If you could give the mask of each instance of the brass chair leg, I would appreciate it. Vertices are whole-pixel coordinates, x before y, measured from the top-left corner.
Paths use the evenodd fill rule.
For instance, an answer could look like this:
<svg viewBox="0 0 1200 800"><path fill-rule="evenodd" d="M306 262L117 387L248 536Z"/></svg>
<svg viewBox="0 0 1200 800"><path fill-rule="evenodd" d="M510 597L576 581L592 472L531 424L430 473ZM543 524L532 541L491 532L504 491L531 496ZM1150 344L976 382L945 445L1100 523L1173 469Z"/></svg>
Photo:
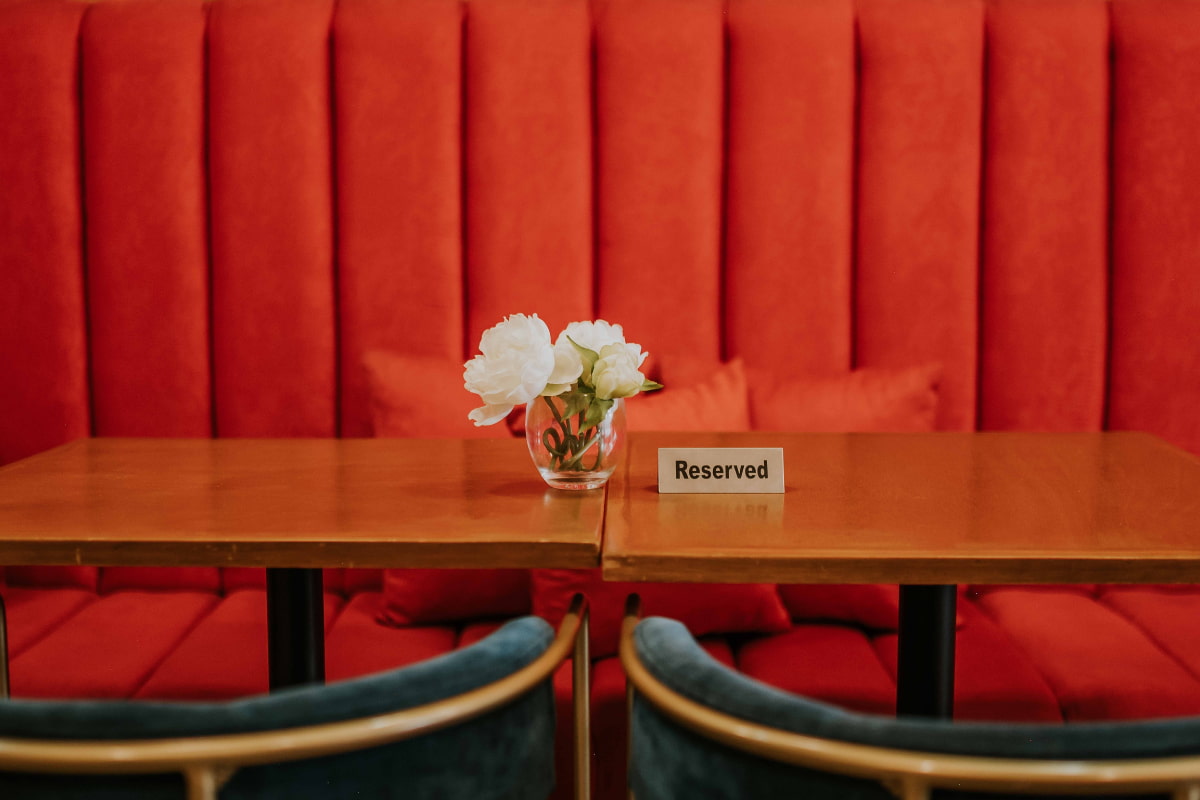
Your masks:
<svg viewBox="0 0 1200 800"><path fill-rule="evenodd" d="M1173 794L1173 800L1200 800L1200 783L1190 783L1178 788Z"/></svg>
<svg viewBox="0 0 1200 800"><path fill-rule="evenodd" d="M882 785L899 800L929 800L930 786L924 781L917 779L906 779L896 778L881 780Z"/></svg>
<svg viewBox="0 0 1200 800"><path fill-rule="evenodd" d="M626 731L627 737L626 765L632 764L633 750L632 732L634 691L632 683L626 677L625 702L626 706L627 726ZM635 625L641 613L640 595L632 594L627 597L624 615L623 625ZM635 796L627 774L627 800L635 800Z"/></svg>
<svg viewBox="0 0 1200 800"><path fill-rule="evenodd" d="M585 605L573 651L572 682L574 717L575 757L575 799L580 800L590 800L591 789L590 688L589 609Z"/></svg>
<svg viewBox="0 0 1200 800"><path fill-rule="evenodd" d="M626 765L632 764L633 747L632 740L632 723L634 691L631 683L626 679L625 699L627 718L627 742ZM627 777L627 800L636 800L628 774Z"/></svg>
<svg viewBox="0 0 1200 800"><path fill-rule="evenodd" d="M10 693L8 661L7 634L7 621L3 597L0 595L0 699L5 699L9 697Z"/></svg>
<svg viewBox="0 0 1200 800"><path fill-rule="evenodd" d="M215 800L219 786L218 777L211 766L196 766L184 770L186 789L188 800Z"/></svg>

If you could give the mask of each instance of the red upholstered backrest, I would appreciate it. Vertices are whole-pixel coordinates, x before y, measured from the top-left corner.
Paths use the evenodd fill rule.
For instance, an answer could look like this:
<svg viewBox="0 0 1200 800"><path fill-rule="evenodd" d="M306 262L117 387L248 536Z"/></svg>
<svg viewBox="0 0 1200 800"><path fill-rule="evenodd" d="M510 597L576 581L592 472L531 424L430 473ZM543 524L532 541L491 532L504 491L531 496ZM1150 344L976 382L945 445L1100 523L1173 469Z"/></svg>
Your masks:
<svg viewBox="0 0 1200 800"><path fill-rule="evenodd" d="M618 322L651 353L744 362L789 373L942 363L940 429L1147 429L1200 454L1200 107L1200 3L1177 0L558 0L134 0L93 3L15 0L0 5L0 451L4 463L81 435L358 436L371 432L362 354L376 348L461 362L473 352L480 332L510 312L539 312L552 326L595 315Z"/></svg>

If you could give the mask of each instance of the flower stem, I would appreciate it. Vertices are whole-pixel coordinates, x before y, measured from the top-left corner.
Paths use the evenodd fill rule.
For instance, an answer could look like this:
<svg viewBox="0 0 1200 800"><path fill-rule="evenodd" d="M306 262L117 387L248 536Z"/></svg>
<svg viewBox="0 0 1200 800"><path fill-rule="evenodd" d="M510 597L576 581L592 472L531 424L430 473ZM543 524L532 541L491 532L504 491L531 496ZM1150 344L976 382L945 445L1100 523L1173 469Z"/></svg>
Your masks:
<svg viewBox="0 0 1200 800"><path fill-rule="evenodd" d="M542 435L542 443L551 455L551 468L556 471L590 471L599 468L603 460L603 443L598 425L589 429L591 435L584 439L584 431L576 432L575 427L582 428L586 417L586 412L582 411L575 415L575 419L565 418L560 413L552 397L544 397L558 426L558 430L549 427ZM593 445L597 445L595 460L591 467L584 467L582 461L584 456Z"/></svg>

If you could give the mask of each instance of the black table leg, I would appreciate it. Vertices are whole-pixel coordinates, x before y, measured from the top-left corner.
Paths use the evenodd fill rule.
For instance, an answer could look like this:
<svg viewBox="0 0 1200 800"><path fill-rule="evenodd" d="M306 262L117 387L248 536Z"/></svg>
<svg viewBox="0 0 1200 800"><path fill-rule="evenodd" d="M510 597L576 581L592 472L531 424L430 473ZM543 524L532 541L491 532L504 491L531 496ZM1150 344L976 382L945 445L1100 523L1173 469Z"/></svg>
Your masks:
<svg viewBox="0 0 1200 800"><path fill-rule="evenodd" d="M323 587L321 569L297 568L267 568L269 684L272 691L301 684L323 682L325 678Z"/></svg>
<svg viewBox="0 0 1200 800"><path fill-rule="evenodd" d="M953 585L901 585L900 590L900 624L898 641L897 714L950 719L953 714L956 612L957 587Z"/></svg>

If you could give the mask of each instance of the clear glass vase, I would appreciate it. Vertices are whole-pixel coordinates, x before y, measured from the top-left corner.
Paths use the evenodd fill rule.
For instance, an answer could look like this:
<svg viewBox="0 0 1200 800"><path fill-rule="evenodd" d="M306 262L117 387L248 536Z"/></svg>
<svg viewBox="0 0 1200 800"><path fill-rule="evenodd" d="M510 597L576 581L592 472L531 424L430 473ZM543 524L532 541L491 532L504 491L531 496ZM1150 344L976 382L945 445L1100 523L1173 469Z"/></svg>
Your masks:
<svg viewBox="0 0 1200 800"><path fill-rule="evenodd" d="M526 441L536 468L549 486L559 489L576 490L594 489L603 486L614 472L622 453L626 434L624 398L617 398L600 422L590 426L586 424L586 410L567 415L567 401L560 397L538 397L527 405L525 419Z"/></svg>

